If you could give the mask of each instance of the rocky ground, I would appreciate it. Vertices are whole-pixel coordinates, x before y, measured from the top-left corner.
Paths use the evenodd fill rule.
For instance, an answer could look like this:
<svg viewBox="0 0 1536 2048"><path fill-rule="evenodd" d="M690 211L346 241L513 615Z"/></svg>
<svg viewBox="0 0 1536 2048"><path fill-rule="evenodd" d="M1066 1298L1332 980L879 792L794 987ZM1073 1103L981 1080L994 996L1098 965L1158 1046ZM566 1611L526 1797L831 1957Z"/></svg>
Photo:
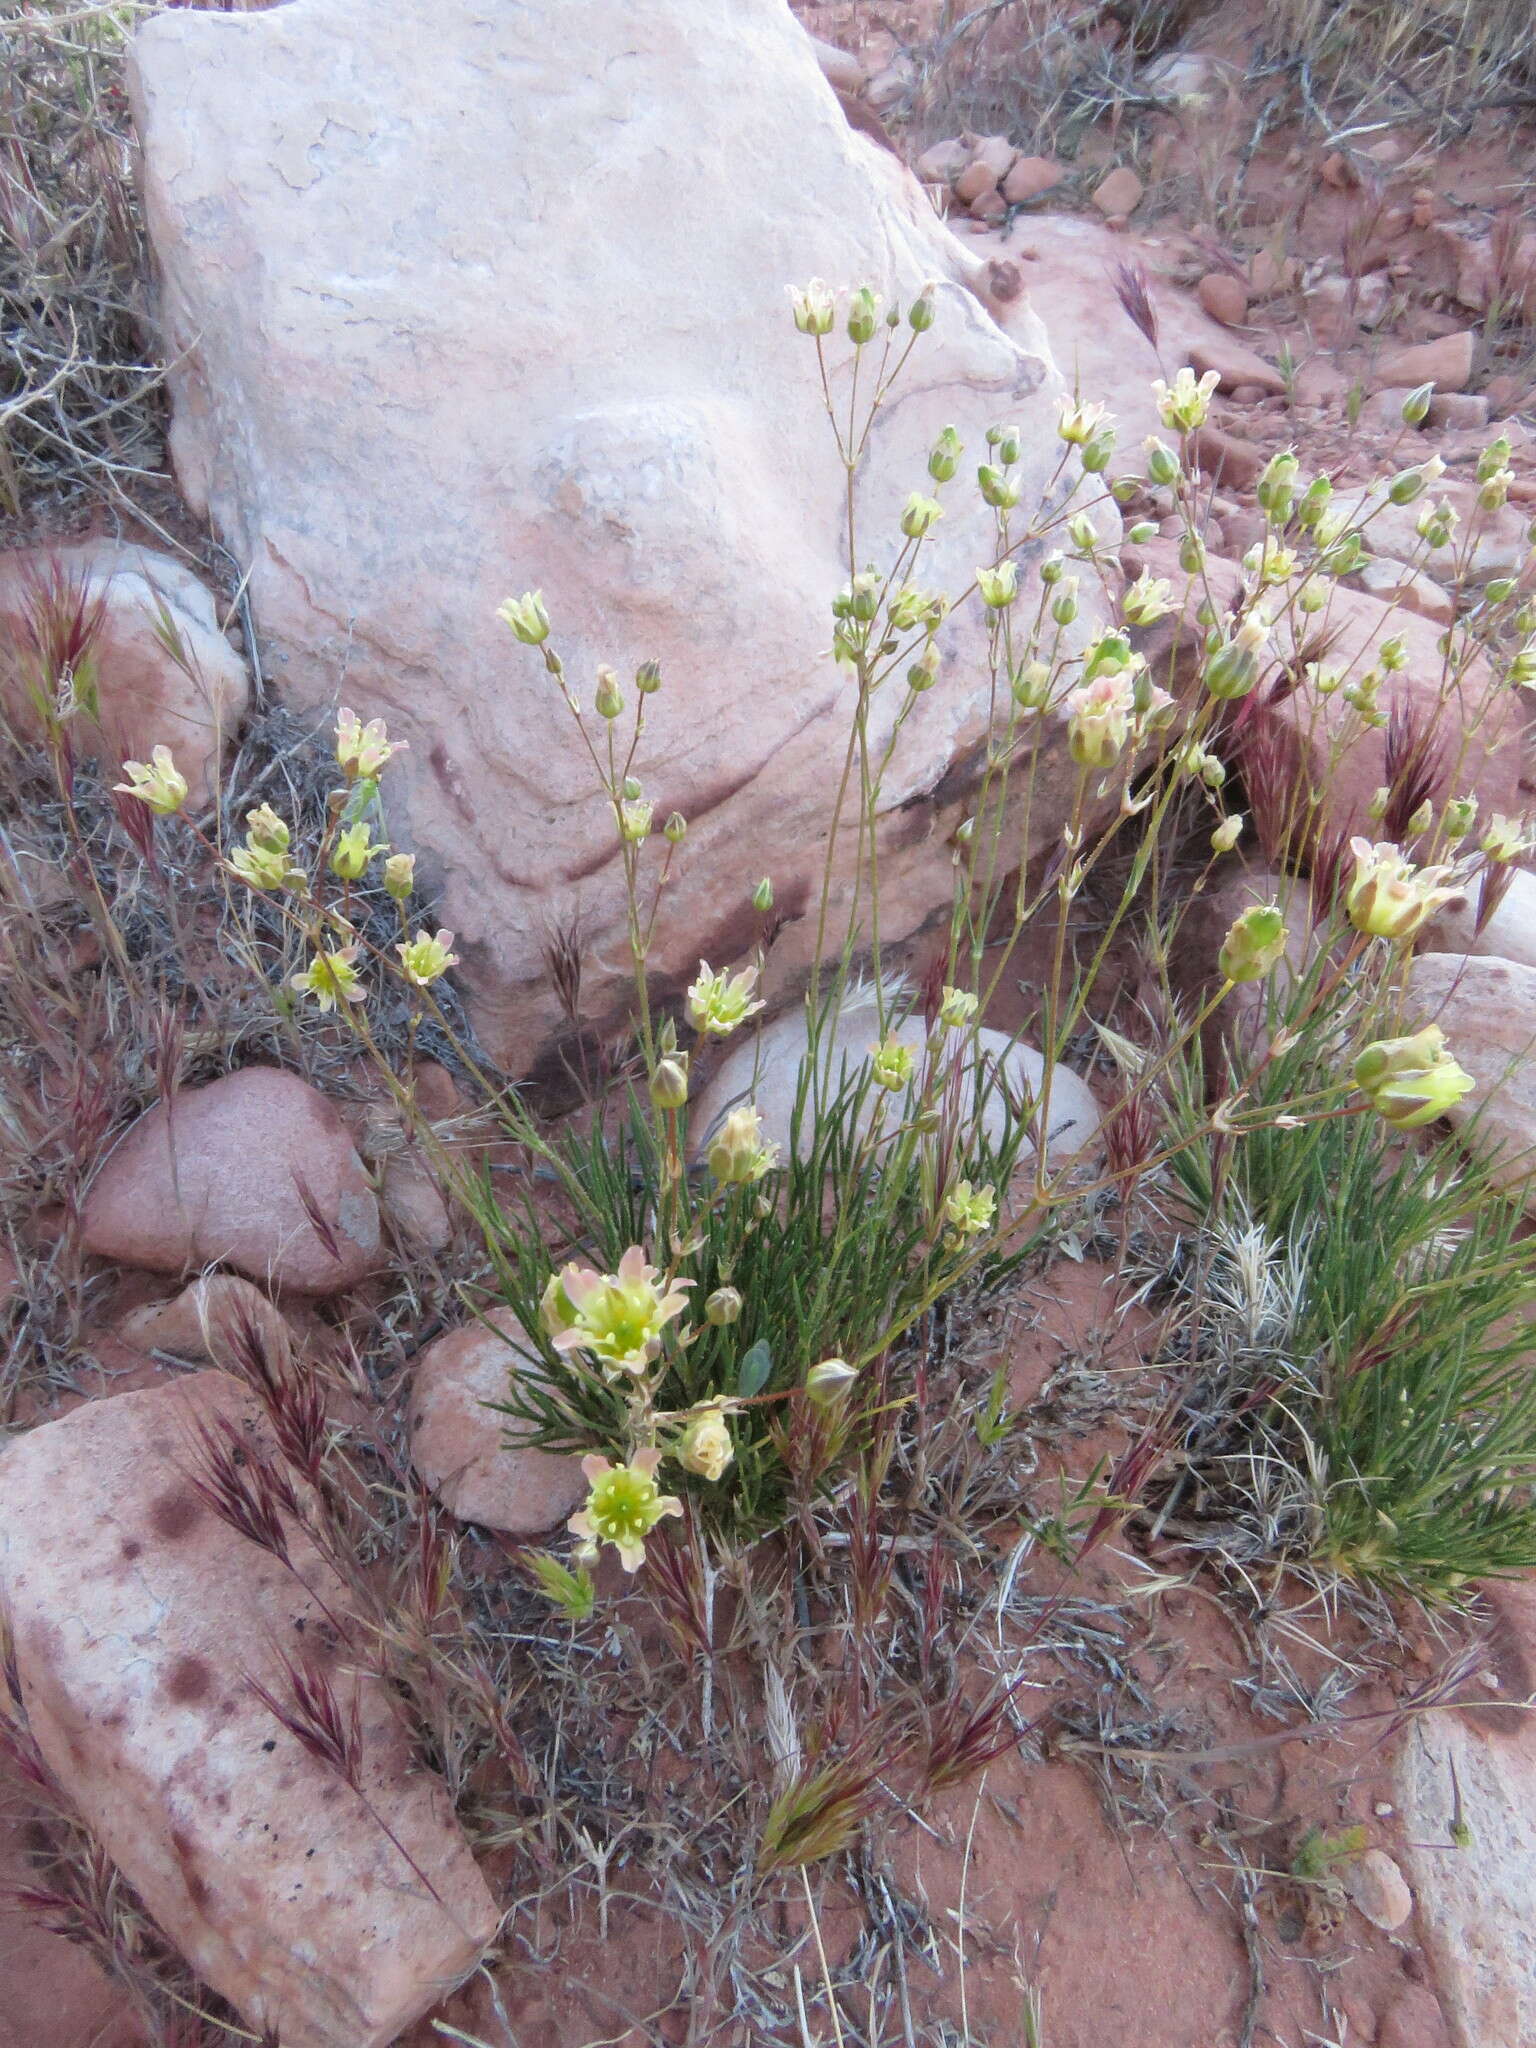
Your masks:
<svg viewBox="0 0 1536 2048"><path fill-rule="evenodd" d="M1000 1388L1015 1428L995 1457L949 1435L931 1447L942 1497L891 1544L893 1675L963 1709L1021 1674L1008 1742L925 1805L889 1758L864 1759L885 1798L836 1874L769 1882L753 1868L740 1813L798 1740L787 1694L837 1700L852 1639L829 1572L797 1606L768 1565L646 1597L603 1568L604 1619L583 1634L552 1617L521 1564L586 1495L573 1460L509 1444L485 1403L506 1374L484 1242L443 1162L516 1186L480 1073L400 1019L380 1027L403 1094L341 1038L309 1033L248 991L281 950L180 869L110 882L80 853L115 829L99 785L72 820L41 794L46 735L10 667L15 787L0 880L8 984L0 1581L6 1627L0 1851L0 2048L122 2048L280 2038L281 2048L931 2042L1163 2048L1523 2048L1536 2039L1534 1605L1525 1580L1486 1585L1457 1613L1353 1596L1223 1547L1176 1495L1095 1533L1092 1487L1125 1480L1181 1384L1157 1285L1178 1260L1173 1234L1090 1208L995 1302L930 1341L967 1414ZM1223 8L1135 63L1117 11L1090 26L1135 100L1049 136L1026 94L1003 132L1012 32L961 75L953 10L827 2L799 8L844 111L787 68L806 105L861 137L826 205L853 252L866 218L967 285L975 308L935 401L998 375L998 333L1029 358L1042 323L1062 376L1121 422L1112 474L1139 472L1157 374L1215 371L1218 397L1197 444L1213 582L1264 537L1254 484L1282 447L1347 493L1438 454L1441 495L1470 520L1483 450L1502 431L1513 477L1460 588L1435 580L1407 509L1382 512L1338 618L1345 640L1399 631L1411 648L1393 703L1429 703L1438 634L1492 585L1529 576L1536 479L1536 243L1517 106L1470 124L1270 116L1255 18ZM411 725L416 830L442 847L478 1004L463 1035L492 1072L557 1069L558 978L535 910L585 854L569 791L543 789L541 728L484 708L477 622L433 726L420 692L433 636L488 593L445 582L456 552L512 553L555 505L574 519L573 592L601 549L615 579L588 614L690 635L631 572L659 468L696 517L665 536L667 576L718 575L693 593L716 668L728 664L741 582L819 591L827 564L769 488L748 519L714 468L719 417L670 391L666 419L558 327L581 296L540 285L537 426L557 453L509 513L494 464L473 507L447 503L452 468L492 430L464 388L383 464L372 413L342 415L347 383L407 378L392 351L338 356L304 427L324 440L327 519L296 513L281 434L242 475L215 414L237 383L283 417L285 380L313 332L273 295L231 341L212 412L177 390L178 483L18 500L0 573L0 633L23 648L40 573L62 575L90 620L104 760L143 759L170 735L196 801L321 803L311 710L355 677ZM1520 867L1491 917L1453 900L1423 936L1412 979L1478 1085L1457 1112L1477 1144L1536 1144L1536 878ZM733 912L766 819L793 844L824 745L810 694L754 718L745 783L708 764L707 699L681 706L673 753L710 824L689 924L733 960L749 942ZM211 173L180 127L183 49L136 86L165 264L187 304L254 302L250 268L210 282L209 251L259 240L192 184ZM1509 698L1456 740L1458 783L1510 818L1532 807L1522 709ZM1254 859L1190 927L1185 987L1204 990L1234 910L1291 882ZM1170 574L1182 526L1152 486L1128 501L1120 571ZM1385 771L1380 737L1338 766L1322 796L1331 829L1360 829ZM292 194L357 132L328 78L314 134L278 165ZM1086 1042L1069 1077L1075 1131L1094 1133L1115 1092L1109 1056ZM912 914L963 804L939 779L933 831L891 885ZM206 529L269 537L257 582L270 642ZM558 1040L565 1062L599 1057L615 1015L602 943L583 1035ZM1095 1010L1123 1021L1145 965L1125 946L1101 963ZM990 1014L1007 1031L1031 1015L1028 957ZM779 988L803 966L805 903L785 915ZM777 377L767 346L730 331L741 379ZM731 274L789 261L779 246L710 260ZM786 676L805 652L793 619L770 634ZM775 429L774 457L798 474L819 460ZM478 372L495 389L506 363L480 332ZM931 740L951 764L967 738L960 717ZM346 618L317 593L356 573ZM1404 395L1433 383L1423 421L1404 424ZM468 204L457 269L481 261ZM344 192L324 232L352 233Z"/></svg>

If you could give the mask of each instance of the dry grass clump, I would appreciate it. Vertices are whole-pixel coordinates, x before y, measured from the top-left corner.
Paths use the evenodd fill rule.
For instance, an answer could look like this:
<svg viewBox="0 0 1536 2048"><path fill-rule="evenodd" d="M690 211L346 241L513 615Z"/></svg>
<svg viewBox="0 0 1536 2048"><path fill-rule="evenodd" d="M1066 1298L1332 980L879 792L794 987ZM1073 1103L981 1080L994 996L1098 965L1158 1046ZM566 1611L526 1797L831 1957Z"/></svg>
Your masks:
<svg viewBox="0 0 1536 2048"><path fill-rule="evenodd" d="M131 129L121 75L125 40L143 7L45 1L15 9L0 29L0 496L0 512L14 516L66 510L83 497L123 498L160 468L160 366L147 348L142 325L146 251L131 182Z"/></svg>
<svg viewBox="0 0 1536 2048"><path fill-rule="evenodd" d="M1122 32L1113 44L1103 38L1103 17L1097 8L1061 4L1061 0L994 0L990 5L964 6L948 0L930 40L911 51L918 76L906 106L894 111L909 118L915 135L926 141L965 130L1008 133L1023 149L1072 158L1087 131L1102 120L1133 130L1138 116L1164 107L1164 100L1137 77L1140 69L1159 54L1174 47L1202 10L1200 0L1142 0L1117 16Z"/></svg>
<svg viewBox="0 0 1536 2048"><path fill-rule="evenodd" d="M1307 111L1317 114L1321 100L1332 118L1359 121L1375 113L1429 124L1445 136L1466 132L1475 116L1488 111L1536 111L1536 15L1526 0L1408 0L1408 4L1384 6L1373 0L1279 0L1266 11L1266 43L1272 63L1294 69Z"/></svg>

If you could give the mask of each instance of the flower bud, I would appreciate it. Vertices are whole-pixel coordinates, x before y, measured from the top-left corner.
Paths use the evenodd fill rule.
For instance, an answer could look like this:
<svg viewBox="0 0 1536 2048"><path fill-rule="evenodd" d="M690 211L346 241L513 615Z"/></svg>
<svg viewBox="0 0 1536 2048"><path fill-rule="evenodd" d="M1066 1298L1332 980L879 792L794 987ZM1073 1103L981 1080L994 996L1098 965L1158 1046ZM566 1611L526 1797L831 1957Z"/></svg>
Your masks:
<svg viewBox="0 0 1536 2048"><path fill-rule="evenodd" d="M1043 710L1049 699L1052 671L1042 662L1034 660L1023 664L1016 670L1011 682L1012 697L1022 710L1032 712Z"/></svg>
<svg viewBox="0 0 1536 2048"><path fill-rule="evenodd" d="M989 444L994 447L999 461L1006 466L1019 462L1022 450L1022 430L1016 425L1004 425L990 430L988 436Z"/></svg>
<svg viewBox="0 0 1536 2048"><path fill-rule="evenodd" d="M901 531L908 538L919 539L927 535L943 515L943 510L936 500L913 492L908 499L900 520Z"/></svg>
<svg viewBox="0 0 1536 2048"><path fill-rule="evenodd" d="M1432 1023L1407 1036L1373 1042L1362 1050L1354 1064L1354 1082L1385 1121L1402 1132L1419 1128L1448 1113L1476 1084L1445 1047L1443 1031Z"/></svg>
<svg viewBox="0 0 1536 2048"><path fill-rule="evenodd" d="M1220 645L1207 662L1204 675L1205 684L1212 696L1223 701L1234 700L1247 694L1258 681L1258 664L1255 654L1232 639Z"/></svg>
<svg viewBox="0 0 1536 2048"><path fill-rule="evenodd" d="M1484 587L1483 595L1486 602L1493 605L1502 604L1512 595L1516 587L1516 579L1511 577L1497 577L1488 580Z"/></svg>
<svg viewBox="0 0 1536 2048"><path fill-rule="evenodd" d="M339 878L348 882L359 881L366 872L373 857L383 849L372 841L371 828L366 822L357 822L338 831L330 856L330 868Z"/></svg>
<svg viewBox="0 0 1536 2048"><path fill-rule="evenodd" d="M398 853L392 855L385 861L382 872L383 885L389 897L396 902L406 902L414 890L414 855Z"/></svg>
<svg viewBox="0 0 1536 2048"><path fill-rule="evenodd" d="M1255 496L1259 505L1277 525L1283 526L1291 517L1299 465L1293 450L1284 450L1273 456L1260 475L1255 486Z"/></svg>
<svg viewBox="0 0 1536 2048"><path fill-rule="evenodd" d="M1184 573L1192 576L1202 573L1206 564L1206 546L1200 535L1191 531L1182 536L1179 548L1179 564Z"/></svg>
<svg viewBox="0 0 1536 2048"><path fill-rule="evenodd" d="M625 800L618 806L621 837L628 843L639 843L648 837L652 828L654 806L651 801L643 800Z"/></svg>
<svg viewBox="0 0 1536 2048"><path fill-rule="evenodd" d="M907 317L910 328L915 333L925 332L933 326L936 318L936 306L933 286L925 286L909 307Z"/></svg>
<svg viewBox="0 0 1536 2048"><path fill-rule="evenodd" d="M641 695L653 694L660 689L662 682L662 674L659 662L651 659L640 665L636 672L634 680L637 693Z"/></svg>
<svg viewBox="0 0 1536 2048"><path fill-rule="evenodd" d="M1479 458L1476 469L1476 480L1480 485L1488 482L1507 466L1512 452L1511 445L1507 435L1501 433L1483 452Z"/></svg>
<svg viewBox="0 0 1536 2048"><path fill-rule="evenodd" d="M1367 806L1367 816L1371 822L1378 823L1383 819L1391 801L1391 791L1388 786L1383 785L1376 788Z"/></svg>
<svg viewBox="0 0 1536 2048"><path fill-rule="evenodd" d="M1157 437L1148 437L1144 445L1147 461L1147 473L1151 482L1162 487L1171 487L1177 483L1181 474L1180 464L1176 453Z"/></svg>
<svg viewBox="0 0 1536 2048"><path fill-rule="evenodd" d="M882 308L880 296L867 286L862 286L851 295L846 325L848 337L858 346L865 345L873 339L878 329Z"/></svg>
<svg viewBox="0 0 1536 2048"><path fill-rule="evenodd" d="M1402 401L1400 416L1405 426L1418 427L1427 419L1431 400L1434 392L1434 383L1430 380L1411 391Z"/></svg>
<svg viewBox="0 0 1536 2048"><path fill-rule="evenodd" d="M1430 829L1434 818L1433 804L1427 800L1421 804L1408 821L1407 832L1408 837L1418 837Z"/></svg>
<svg viewBox="0 0 1536 2048"><path fill-rule="evenodd" d="M1253 906L1239 915L1230 928L1219 952L1219 970L1226 981L1238 985L1266 977L1284 955L1288 934L1280 906L1272 904L1265 906Z"/></svg>
<svg viewBox="0 0 1536 2048"><path fill-rule="evenodd" d="M735 1323L740 1317L743 1306L743 1298L737 1289L731 1286L724 1286L713 1291L707 1298L704 1305L705 1320L713 1327L726 1327Z"/></svg>
<svg viewBox="0 0 1536 2048"><path fill-rule="evenodd" d="M677 1446L676 1456L685 1471L717 1483L733 1461L734 1449L728 1423L717 1404L707 1404L687 1425Z"/></svg>
<svg viewBox="0 0 1536 2048"><path fill-rule="evenodd" d="M597 711L604 719L613 720L623 712L624 702L616 673L609 667L600 665L597 672L597 686L594 703Z"/></svg>
<svg viewBox="0 0 1536 2048"><path fill-rule="evenodd" d="M1159 528L1151 521L1140 521L1129 527L1126 536L1127 542L1132 545L1146 545L1158 537Z"/></svg>
<svg viewBox="0 0 1536 2048"><path fill-rule="evenodd" d="M660 1060L650 1078L649 1091L653 1105L664 1111L675 1111L686 1105L689 1090L688 1073L688 1056L683 1053L675 1053Z"/></svg>
<svg viewBox="0 0 1536 2048"><path fill-rule="evenodd" d="M1381 643L1378 652L1378 659L1383 670L1388 673L1398 672L1406 666L1408 656L1406 644L1402 636L1396 635Z"/></svg>
<svg viewBox="0 0 1536 2048"><path fill-rule="evenodd" d="M1083 470L1090 475L1102 474L1106 470L1114 451L1116 437L1112 429L1098 435L1081 449L1080 459Z"/></svg>
<svg viewBox="0 0 1536 2048"><path fill-rule="evenodd" d="M1018 589L1018 573L1016 563L1010 559L989 568L979 568L976 572L976 583L984 604L993 609L1004 609L1015 601Z"/></svg>
<svg viewBox="0 0 1536 2048"><path fill-rule="evenodd" d="M550 623L543 601L541 592L528 592L516 599L508 599L499 607L497 616L512 629L516 638L524 644L539 646L549 638Z"/></svg>
<svg viewBox="0 0 1536 2048"><path fill-rule="evenodd" d="M766 914L773 908L774 892L771 878L764 876L754 888L751 898L753 908L760 914Z"/></svg>
<svg viewBox="0 0 1536 2048"><path fill-rule="evenodd" d="M819 279L812 279L805 288L790 288L794 323L798 331L814 336L823 336L830 333L835 318L835 300L831 289Z"/></svg>
<svg viewBox="0 0 1536 2048"><path fill-rule="evenodd" d="M1078 612L1078 599L1079 579L1073 576L1065 579L1051 604L1051 615L1057 625L1066 626L1074 621Z"/></svg>
<svg viewBox="0 0 1536 2048"><path fill-rule="evenodd" d="M1072 515L1067 522L1068 533L1076 548L1091 555L1099 545L1099 537L1094 523L1086 512L1079 512Z"/></svg>
<svg viewBox="0 0 1536 2048"><path fill-rule="evenodd" d="M937 679L941 664L941 657L936 644L931 638L925 645L917 659L907 669L907 680L909 688L915 693L921 693L931 687Z"/></svg>
<svg viewBox="0 0 1536 2048"><path fill-rule="evenodd" d="M688 830L687 822L683 814L674 810L667 818L662 828L663 836L668 844L675 846L682 843Z"/></svg>
<svg viewBox="0 0 1536 2048"><path fill-rule="evenodd" d="M1442 832L1449 843L1454 844L1467 836L1471 831L1476 819L1478 804L1476 797L1469 796L1447 800L1442 813Z"/></svg>
<svg viewBox="0 0 1536 2048"><path fill-rule="evenodd" d="M1240 838L1245 822L1245 816L1241 813L1232 813L1212 833L1210 843L1214 853L1223 854L1232 851Z"/></svg>
<svg viewBox="0 0 1536 2048"><path fill-rule="evenodd" d="M983 464L977 471L978 483L984 501L994 509L1009 510L1018 504L1022 490L1021 484L996 467Z"/></svg>
<svg viewBox="0 0 1536 2048"><path fill-rule="evenodd" d="M1301 497L1296 508L1296 517L1303 530L1311 530L1315 528L1327 510L1333 495L1332 481L1324 474L1313 479Z"/></svg>
<svg viewBox="0 0 1536 2048"><path fill-rule="evenodd" d="M963 450L963 444L956 429L952 425L944 427L935 441L928 457L928 474L934 481L942 483L951 480L956 473Z"/></svg>
<svg viewBox="0 0 1536 2048"><path fill-rule="evenodd" d="M778 1148L764 1141L759 1113L755 1106L747 1105L731 1111L710 1143L706 1154L709 1171L719 1181L727 1185L746 1184L762 1178L775 1163Z"/></svg>
<svg viewBox="0 0 1536 2048"><path fill-rule="evenodd" d="M1425 488L1425 479L1420 469L1416 467L1402 470L1390 482L1387 493L1388 501L1395 506L1404 506L1412 502L1422 494Z"/></svg>
<svg viewBox="0 0 1536 2048"><path fill-rule="evenodd" d="M1048 587L1060 582L1065 572L1065 557L1059 552L1054 552L1041 560L1038 572L1040 582Z"/></svg>
<svg viewBox="0 0 1536 2048"><path fill-rule="evenodd" d="M816 1406L827 1407L842 1399L857 1377L857 1369L840 1358L829 1358L813 1366L807 1373L805 1383L806 1394Z"/></svg>
<svg viewBox="0 0 1536 2048"><path fill-rule="evenodd" d="M870 569L855 575L849 588L850 607L853 618L863 624L873 620L879 608L881 580L877 573Z"/></svg>
<svg viewBox="0 0 1536 2048"><path fill-rule="evenodd" d="M980 1005L977 994L948 985L944 985L937 1019L941 1026L950 1029L959 1029L968 1026L975 1016Z"/></svg>

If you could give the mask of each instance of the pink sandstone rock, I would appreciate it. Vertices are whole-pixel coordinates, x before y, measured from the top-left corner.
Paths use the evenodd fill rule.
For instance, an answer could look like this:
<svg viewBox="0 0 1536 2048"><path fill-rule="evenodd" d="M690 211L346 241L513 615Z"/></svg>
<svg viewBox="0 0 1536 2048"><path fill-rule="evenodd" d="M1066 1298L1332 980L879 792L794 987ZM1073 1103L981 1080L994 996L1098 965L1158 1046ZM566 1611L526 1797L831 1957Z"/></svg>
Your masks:
<svg viewBox="0 0 1536 2048"><path fill-rule="evenodd" d="M35 730L37 721L28 701L28 684L36 678L35 657L28 646L29 618L40 590L58 592L67 606L80 600L85 616L100 618L91 643L100 705L100 727L84 721L79 749L85 756L100 750L114 775L125 758L147 759L156 744L168 745L188 782L193 807L206 804L215 783L222 751L244 716L250 693L245 664L220 631L211 593L185 565L164 554L104 539L72 545L0 553L0 695L23 730ZM180 645L181 663L168 651L158 631L162 605Z"/></svg>
<svg viewBox="0 0 1536 2048"><path fill-rule="evenodd" d="M382 1263L379 1205L341 1118L325 1097L292 1073L252 1066L200 1088L178 1090L170 1110L159 1104L132 1125L108 1155L89 1191L84 1214L84 1244L95 1255L174 1274L196 1265L224 1262L257 1279L301 1293L330 1294L354 1285ZM306 1194L324 1221L330 1242L317 1231L305 1207Z"/></svg>
<svg viewBox="0 0 1536 2048"><path fill-rule="evenodd" d="M378 1679L361 1676L326 1615L345 1616L343 1589L305 1535L288 1525L296 1574L218 1519L192 1486L196 1426L227 1419L249 1450L264 1441L252 1402L229 1376L211 1371L169 1386L92 1402L19 1438L0 1455L0 1606L13 1630L25 1718L46 1759L98 1840L194 1971L256 2030L274 2027L286 2048L383 2048L467 1973L494 1932L498 1914L435 1774L413 1763L395 1711ZM253 1680L281 1695L284 1657L312 1656L348 1715L356 1696L361 1726L361 1795L299 1743L254 1692ZM419 1876L379 1824L381 1818L419 1868Z"/></svg>
<svg viewBox="0 0 1536 2048"><path fill-rule="evenodd" d="M495 1310L484 1323L475 1322L435 1340L416 1359L410 1397L411 1457L416 1470L455 1516L518 1536L533 1536L555 1528L575 1512L588 1491L578 1458L507 1444L507 1435L517 1431L516 1420L484 1404L505 1400L509 1374L528 1368L513 1344L527 1344L522 1328L508 1310Z"/></svg>
<svg viewBox="0 0 1536 2048"><path fill-rule="evenodd" d="M117 1337L137 1350L166 1353L184 1359L209 1362L237 1370L234 1359L242 1330L252 1327L278 1364L287 1365L293 1354L293 1334L281 1310L251 1282L233 1274L215 1273L200 1277L170 1300L152 1302L129 1312L116 1326Z"/></svg>
<svg viewBox="0 0 1536 2048"><path fill-rule="evenodd" d="M1092 195L1093 203L1105 217L1121 217L1132 213L1143 195L1143 184L1136 172L1126 166L1119 166L1107 173L1094 190Z"/></svg>

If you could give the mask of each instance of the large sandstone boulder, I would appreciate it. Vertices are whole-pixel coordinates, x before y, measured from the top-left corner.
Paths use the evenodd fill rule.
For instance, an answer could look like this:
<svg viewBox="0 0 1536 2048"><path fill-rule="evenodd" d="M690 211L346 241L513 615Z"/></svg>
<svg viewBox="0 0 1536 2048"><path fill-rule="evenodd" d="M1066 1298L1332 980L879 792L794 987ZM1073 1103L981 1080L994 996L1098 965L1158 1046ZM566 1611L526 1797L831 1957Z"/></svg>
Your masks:
<svg viewBox="0 0 1536 2048"><path fill-rule="evenodd" d="M271 675L292 699L385 714L412 750L391 768L391 837L420 849L496 1052L521 1062L549 1039L559 1015L541 953L552 925L581 916L590 1022L607 1026L624 1011L622 902L613 826L558 690L494 615L507 593L542 588L573 685L590 706L594 665L660 660L666 685L650 702L637 771L659 807L691 818L653 964L663 979L740 954L755 935L748 891L769 870L800 954L849 719L850 686L828 658L830 597L847 576L843 472L821 404L813 343L793 332L785 288L816 274L838 285L871 282L904 305L935 279L939 313L860 465L868 490L858 559L884 558L936 432L955 422L969 445L922 578L959 590L991 555L993 523L970 482L988 423L1013 419L1025 428L1025 506L1038 502L1057 466L1057 377L1039 320L1016 312L1006 337L963 278L984 268L948 235L906 172L846 122L784 0L298 0L259 12L165 11L136 34L131 79L173 392L172 453L183 489L242 562ZM883 933L908 934L949 897L951 831L980 772L988 698L979 622L966 613L946 626L947 672L907 728L884 792ZM1059 833L1075 777L1047 766L1031 817L1037 846ZM829 343L834 397L847 405L849 345Z"/></svg>
<svg viewBox="0 0 1536 2048"><path fill-rule="evenodd" d="M330 1618L346 1613L342 1587L306 1536L288 1523L293 1572L217 1517L192 1485L197 1426L229 1422L240 1445L262 1436L250 1396L228 1375L210 1371L172 1385L92 1402L17 1439L0 1457L0 1611L12 1629L24 1714L45 1759L96 1838L191 1967L258 2031L270 2026L286 2048L384 2048L470 1970L497 1927L497 1910L454 1819L443 1783L411 1760L396 1712L378 1678L358 1674L354 1655L335 1641ZM283 1697L283 1658L316 1658L346 1717L356 1696L362 1760L356 1789L307 1749L258 1696L252 1681Z"/></svg>

